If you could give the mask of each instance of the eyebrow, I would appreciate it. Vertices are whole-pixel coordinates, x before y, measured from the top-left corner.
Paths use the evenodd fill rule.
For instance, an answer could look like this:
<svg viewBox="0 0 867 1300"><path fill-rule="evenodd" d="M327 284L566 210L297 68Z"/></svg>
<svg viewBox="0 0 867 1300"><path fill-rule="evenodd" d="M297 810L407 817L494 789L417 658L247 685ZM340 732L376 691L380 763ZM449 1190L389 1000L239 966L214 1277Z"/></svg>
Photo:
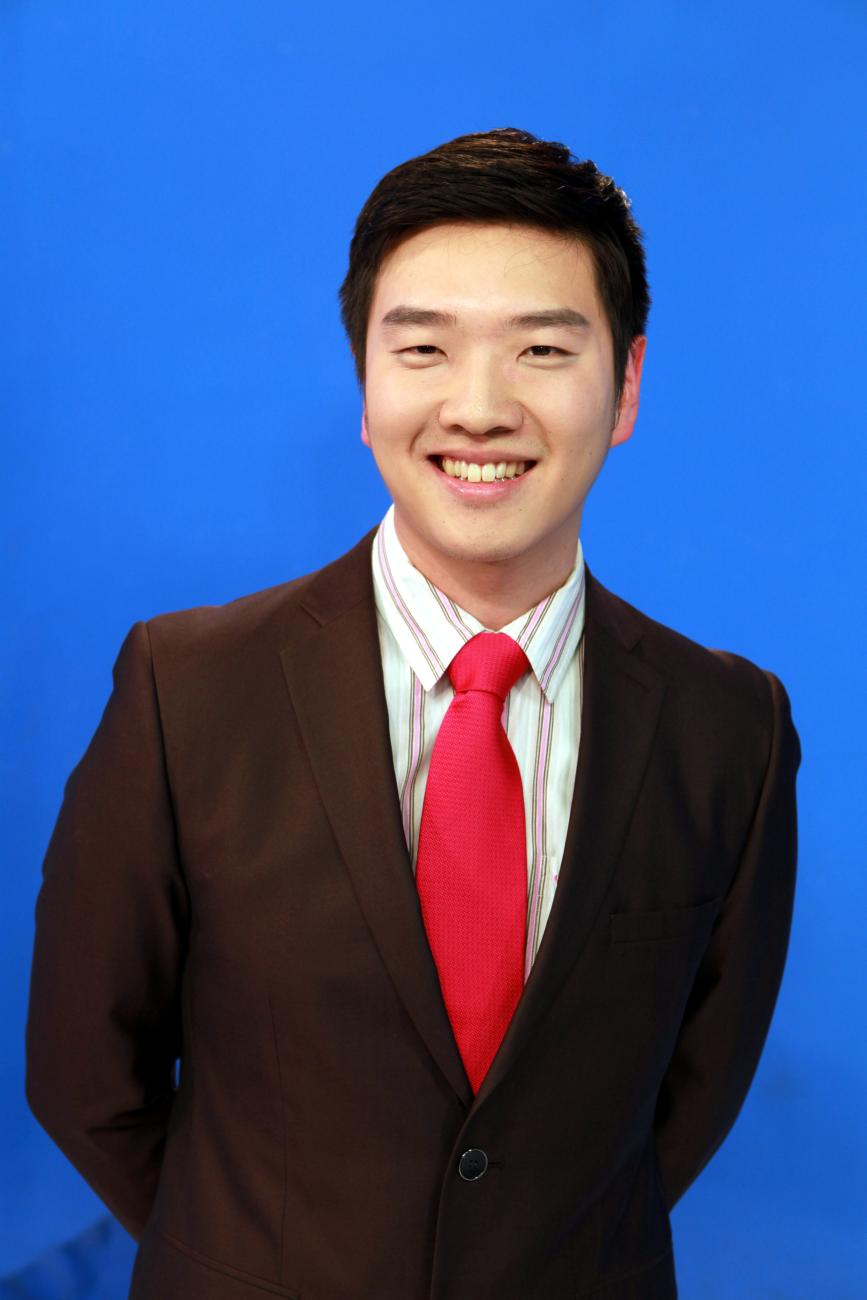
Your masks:
<svg viewBox="0 0 867 1300"><path fill-rule="evenodd" d="M581 313L573 309L562 307L521 314L510 318L506 323L507 328L513 329L530 328L563 327L582 330L590 328L590 321ZM409 325L423 326L456 327L458 323L456 316L452 313L398 304L383 316L381 323L386 329Z"/></svg>

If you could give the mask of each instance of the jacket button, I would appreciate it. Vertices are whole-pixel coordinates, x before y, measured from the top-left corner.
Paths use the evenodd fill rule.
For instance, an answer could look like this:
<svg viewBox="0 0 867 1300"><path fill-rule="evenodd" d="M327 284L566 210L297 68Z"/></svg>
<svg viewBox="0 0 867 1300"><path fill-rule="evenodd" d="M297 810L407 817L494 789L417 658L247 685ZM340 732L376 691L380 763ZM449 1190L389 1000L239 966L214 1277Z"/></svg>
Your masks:
<svg viewBox="0 0 867 1300"><path fill-rule="evenodd" d="M459 1176L467 1181L474 1181L483 1176L488 1166L488 1158L484 1150L472 1148L466 1151L461 1155L458 1165Z"/></svg>

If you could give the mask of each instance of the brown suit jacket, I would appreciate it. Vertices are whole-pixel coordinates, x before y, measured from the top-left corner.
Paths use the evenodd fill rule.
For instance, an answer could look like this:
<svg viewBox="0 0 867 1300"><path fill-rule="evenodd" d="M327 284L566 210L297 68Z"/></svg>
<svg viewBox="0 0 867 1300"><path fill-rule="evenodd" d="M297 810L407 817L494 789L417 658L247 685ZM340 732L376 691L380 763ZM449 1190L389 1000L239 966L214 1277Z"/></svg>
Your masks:
<svg viewBox="0 0 867 1300"><path fill-rule="evenodd" d="M797 739L781 684L741 658L710 652L656 624L588 578L583 732L571 819L558 889L539 955L499 1053L475 1100L461 1067L426 939L402 830L391 760L372 588L369 539L319 573L227 605L160 617L132 629L116 662L114 691L89 749L69 780L39 894L28 1038L28 1095L33 1112L140 1245L131 1293L135 1300L551 1300L668 1300L676 1295L667 1212L717 1149L743 1103L768 1029L785 959L794 884ZM460 1176L459 1157L470 1147L487 1153L488 1170L473 1182Z"/></svg>

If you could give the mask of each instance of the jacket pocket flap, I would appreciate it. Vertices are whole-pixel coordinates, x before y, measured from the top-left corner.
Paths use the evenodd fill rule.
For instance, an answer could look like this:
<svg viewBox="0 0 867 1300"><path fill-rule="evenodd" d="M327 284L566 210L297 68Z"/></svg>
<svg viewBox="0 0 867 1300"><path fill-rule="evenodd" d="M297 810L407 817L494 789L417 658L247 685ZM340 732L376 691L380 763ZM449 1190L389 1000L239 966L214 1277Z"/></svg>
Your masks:
<svg viewBox="0 0 867 1300"><path fill-rule="evenodd" d="M687 937L703 932L708 934L720 906L722 897L717 897L695 906L659 911L611 913L610 918L612 943L619 944L646 941L657 941Z"/></svg>

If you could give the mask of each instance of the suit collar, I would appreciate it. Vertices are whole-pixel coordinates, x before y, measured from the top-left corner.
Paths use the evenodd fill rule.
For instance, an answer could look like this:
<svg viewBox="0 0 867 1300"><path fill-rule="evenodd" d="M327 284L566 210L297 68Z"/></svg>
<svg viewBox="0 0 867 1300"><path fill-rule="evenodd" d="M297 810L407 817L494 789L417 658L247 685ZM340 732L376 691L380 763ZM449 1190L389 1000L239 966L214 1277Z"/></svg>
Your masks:
<svg viewBox="0 0 867 1300"><path fill-rule="evenodd" d="M333 620L340 618L357 603L368 603L373 614L372 546L379 526L365 534L354 547L336 560L300 581L297 586L299 606L319 625L324 626ZM585 567L586 581L587 621L602 628L628 653L639 643L643 631L643 615L609 591Z"/></svg>

